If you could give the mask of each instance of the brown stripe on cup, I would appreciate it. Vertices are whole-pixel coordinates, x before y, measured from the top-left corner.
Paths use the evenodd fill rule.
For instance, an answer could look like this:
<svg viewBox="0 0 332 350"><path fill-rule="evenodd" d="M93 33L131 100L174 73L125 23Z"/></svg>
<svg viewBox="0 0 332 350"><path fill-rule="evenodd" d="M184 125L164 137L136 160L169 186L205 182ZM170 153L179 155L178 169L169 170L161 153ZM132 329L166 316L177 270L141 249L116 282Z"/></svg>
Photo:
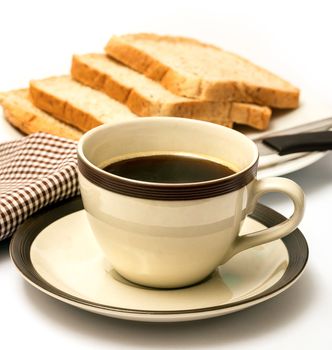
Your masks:
<svg viewBox="0 0 332 350"><path fill-rule="evenodd" d="M258 164L258 159L248 168L233 175L219 179L202 182L177 184L156 183L137 181L121 177L107 172L93 166L88 162L81 158L78 153L78 167L81 174L90 182L106 190L127 196L155 200L193 200L213 197L229 193L237 190L247 185L256 177Z"/></svg>

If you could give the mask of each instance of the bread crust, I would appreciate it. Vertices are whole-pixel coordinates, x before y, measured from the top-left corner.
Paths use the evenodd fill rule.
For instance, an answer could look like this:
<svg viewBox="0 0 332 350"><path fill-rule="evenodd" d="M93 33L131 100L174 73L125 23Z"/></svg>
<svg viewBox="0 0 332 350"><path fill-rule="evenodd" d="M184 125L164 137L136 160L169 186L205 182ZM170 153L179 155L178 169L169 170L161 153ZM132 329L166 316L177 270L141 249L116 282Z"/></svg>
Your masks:
<svg viewBox="0 0 332 350"><path fill-rule="evenodd" d="M271 109L269 107L265 107L240 103L233 103L231 111L231 118L235 123L240 124L252 126L259 130L265 130L268 128L270 120L272 113Z"/></svg>
<svg viewBox="0 0 332 350"><path fill-rule="evenodd" d="M107 54L152 79L158 81L165 87L177 95L206 100L219 101L230 101L254 103L277 108L296 108L299 104L299 90L284 80L269 72L270 75L276 77L284 82L289 87L284 89L272 88L260 85L254 85L240 81L213 81L202 80L198 77L194 77L177 71L171 67L166 65L151 55L131 45L129 39L144 39L157 41L164 40L176 43L184 42L221 51L223 50L212 45L203 43L193 39L180 37L161 36L154 34L144 33L121 36L113 36L106 45L105 50ZM241 57L241 60L253 66L259 71L267 72L262 68Z"/></svg>

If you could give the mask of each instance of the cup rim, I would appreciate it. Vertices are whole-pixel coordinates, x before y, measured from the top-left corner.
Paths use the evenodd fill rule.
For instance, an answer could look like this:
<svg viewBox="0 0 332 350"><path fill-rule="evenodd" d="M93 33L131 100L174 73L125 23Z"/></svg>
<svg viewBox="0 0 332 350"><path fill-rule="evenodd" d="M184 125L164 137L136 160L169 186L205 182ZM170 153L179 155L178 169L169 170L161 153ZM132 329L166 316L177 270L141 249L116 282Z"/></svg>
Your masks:
<svg viewBox="0 0 332 350"><path fill-rule="evenodd" d="M175 117L160 117L144 117L111 124L104 124L90 130L79 139L77 152L79 172L91 182L105 189L115 192L135 197L151 199L168 199L169 196L172 201L174 196L181 198L184 191L185 192L196 190L191 197L188 192L189 197L205 198L225 193L231 192L244 186L253 180L256 176L259 156L257 147L253 141L241 133L233 129L220 125L204 121ZM119 125L123 126L127 124L153 122L167 122L171 120L191 124L210 124L210 127L222 129L227 132L236 134L242 138L245 138L247 143L252 149L254 154L253 159L245 168L230 175L222 178L196 182L180 183L167 183L151 182L132 179L127 178L107 172L92 163L85 155L83 149L85 142L94 135L105 129L110 129ZM149 189L157 194L153 194L146 191ZM223 192L220 187L227 185ZM178 190L179 195L175 195ZM236 180L242 179L242 182ZM170 191L168 195L166 191Z"/></svg>

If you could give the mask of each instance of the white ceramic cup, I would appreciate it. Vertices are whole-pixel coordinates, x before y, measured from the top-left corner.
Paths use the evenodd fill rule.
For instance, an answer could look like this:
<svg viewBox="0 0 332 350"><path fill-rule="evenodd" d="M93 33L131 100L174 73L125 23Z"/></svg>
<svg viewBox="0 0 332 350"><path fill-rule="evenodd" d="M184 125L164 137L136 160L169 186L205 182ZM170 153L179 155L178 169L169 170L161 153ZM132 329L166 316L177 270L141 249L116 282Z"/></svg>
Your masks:
<svg viewBox="0 0 332 350"><path fill-rule="evenodd" d="M278 239L292 232L302 219L304 208L304 194L300 187L289 179L277 177L256 180L258 152L255 144L243 134L228 128L211 123L188 119L168 117L149 117L116 124L100 126L88 132L80 139L78 147L79 179L81 194L91 227L100 246L116 271L129 280L146 286L162 288L173 288L186 286L199 282L234 255L246 249ZM219 179L202 182L178 184L152 183L123 178L106 172L102 168L116 160L138 156L156 154L180 154L191 154L230 165L237 172L233 175ZM246 216L252 212L259 197L268 192L279 192L287 194L294 203L294 212L291 217L280 224L260 231L239 236L241 225Z"/></svg>

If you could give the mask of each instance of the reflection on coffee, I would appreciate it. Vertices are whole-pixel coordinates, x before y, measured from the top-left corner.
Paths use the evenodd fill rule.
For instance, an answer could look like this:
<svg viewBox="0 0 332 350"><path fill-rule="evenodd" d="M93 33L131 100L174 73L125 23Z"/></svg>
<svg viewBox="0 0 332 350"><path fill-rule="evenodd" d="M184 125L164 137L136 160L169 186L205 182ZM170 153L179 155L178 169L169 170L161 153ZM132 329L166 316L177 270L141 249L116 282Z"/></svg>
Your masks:
<svg viewBox="0 0 332 350"><path fill-rule="evenodd" d="M108 172L122 177L146 182L165 183L188 183L199 182L223 178L231 175L235 173L232 169L222 164L206 159L197 157L173 154L151 155L136 157L118 161L110 164L103 169Z"/></svg>

